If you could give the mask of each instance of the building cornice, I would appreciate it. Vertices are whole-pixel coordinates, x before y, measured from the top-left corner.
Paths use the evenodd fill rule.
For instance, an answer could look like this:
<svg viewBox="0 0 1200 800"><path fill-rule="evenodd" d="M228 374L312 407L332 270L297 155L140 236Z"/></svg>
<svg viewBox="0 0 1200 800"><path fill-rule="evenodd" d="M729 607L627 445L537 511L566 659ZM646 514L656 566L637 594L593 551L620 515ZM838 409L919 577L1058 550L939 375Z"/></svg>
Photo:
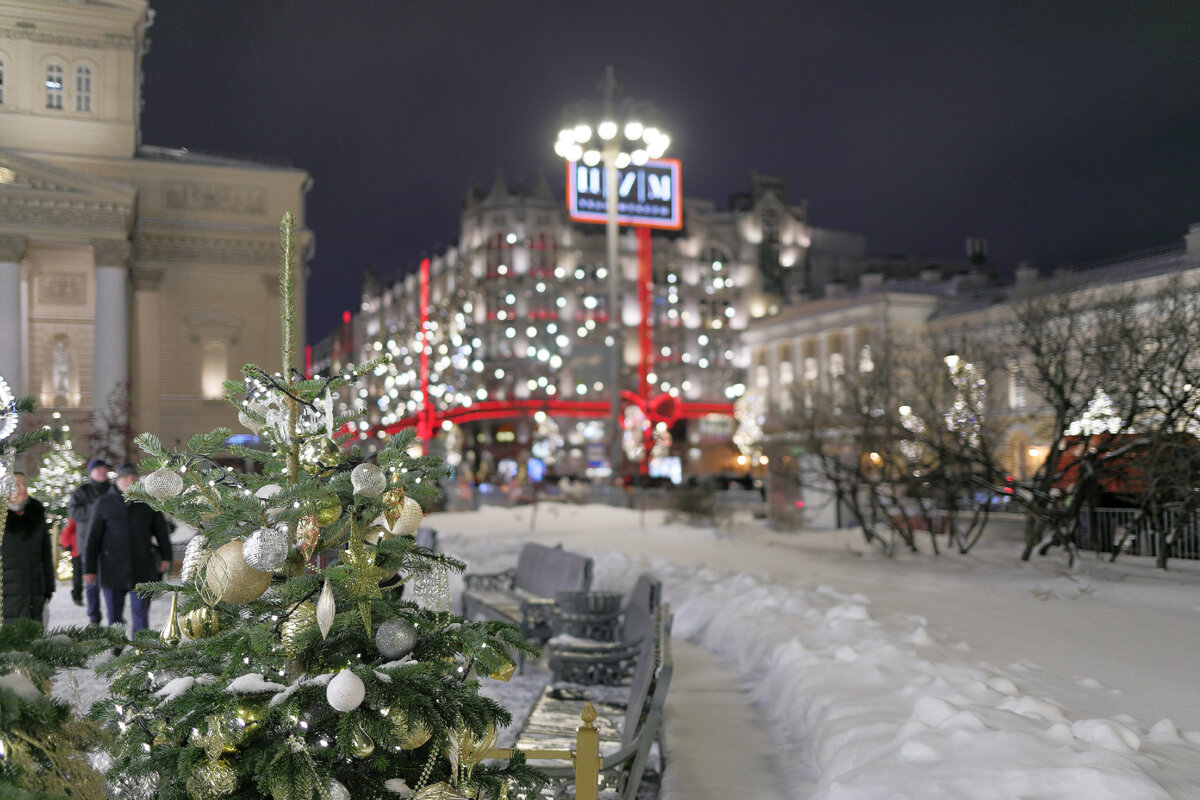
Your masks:
<svg viewBox="0 0 1200 800"><path fill-rule="evenodd" d="M274 267L278 256L278 244L276 240L145 234L136 240L136 260L143 262L168 261L179 261L215 264L248 264Z"/></svg>
<svg viewBox="0 0 1200 800"><path fill-rule="evenodd" d="M28 41L40 44L50 44L65 47L136 52L138 48L137 39L131 35L108 33L101 36L75 36L58 33L42 33L31 27L0 27L0 39L19 40Z"/></svg>

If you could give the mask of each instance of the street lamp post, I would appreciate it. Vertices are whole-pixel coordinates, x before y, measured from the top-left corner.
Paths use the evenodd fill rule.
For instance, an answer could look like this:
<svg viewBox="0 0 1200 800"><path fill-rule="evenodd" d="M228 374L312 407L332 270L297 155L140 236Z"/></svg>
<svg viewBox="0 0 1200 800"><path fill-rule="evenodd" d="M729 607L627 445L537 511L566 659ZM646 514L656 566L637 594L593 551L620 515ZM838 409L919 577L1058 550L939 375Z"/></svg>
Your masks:
<svg viewBox="0 0 1200 800"><path fill-rule="evenodd" d="M623 328L619 304L622 273L619 260L618 213L619 172L631 164L641 165L651 158L661 158L669 144L669 137L657 128L648 126L634 115L634 104L627 100L618 107L616 100L617 85L613 69L609 64L602 85L604 100L600 119L594 127L588 121L573 119L573 125L560 131L555 151L560 157L592 167L602 164L606 207L606 229L609 327L606 344L610 349L609 368L610 422L612 429L609 442L609 458L615 476L621 453L621 366L623 359Z"/></svg>

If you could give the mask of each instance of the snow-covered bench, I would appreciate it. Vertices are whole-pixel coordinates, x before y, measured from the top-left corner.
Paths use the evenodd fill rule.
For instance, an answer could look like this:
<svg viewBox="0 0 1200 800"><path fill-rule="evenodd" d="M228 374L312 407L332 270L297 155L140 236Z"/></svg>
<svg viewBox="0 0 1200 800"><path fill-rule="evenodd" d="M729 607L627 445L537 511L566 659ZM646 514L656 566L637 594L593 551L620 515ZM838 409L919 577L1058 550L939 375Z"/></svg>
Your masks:
<svg viewBox="0 0 1200 800"><path fill-rule="evenodd" d="M563 631L563 595L559 596L560 608L555 627L560 631L545 644L548 663L554 680L586 684L617 685L628 681L633 674L645 640L653 634L656 616L661 602L662 582L649 573L642 573L611 620L615 636L595 635L606 631L603 627L585 620L579 624L583 631Z"/></svg>
<svg viewBox="0 0 1200 800"><path fill-rule="evenodd" d="M518 626L525 637L541 644L552 635L550 624L558 591L588 591L592 578L593 562L591 558L563 550L561 546L551 547L535 543L522 545L515 567L499 573L483 574L468 574L464 576L465 587L462 597L464 616L470 619L492 619L509 622Z"/></svg>
<svg viewBox="0 0 1200 800"><path fill-rule="evenodd" d="M667 606L662 604L656 612L649 635L642 641L642 651L623 703L615 696L616 690L606 687L577 688L552 684L543 691L517 739L516 749L523 751L530 762L550 778L550 785L531 797L564 797L564 788L575 782L575 765L548 763L542 759L583 761L582 754L575 752L576 734L585 704L591 704L595 712L594 727L599 730L601 763L599 781L603 796L635 800L652 755L653 745L659 743L658 775L662 768L661 736L664 708L673 670L670 643L671 617ZM486 755L490 758L508 758L513 750L494 749Z"/></svg>

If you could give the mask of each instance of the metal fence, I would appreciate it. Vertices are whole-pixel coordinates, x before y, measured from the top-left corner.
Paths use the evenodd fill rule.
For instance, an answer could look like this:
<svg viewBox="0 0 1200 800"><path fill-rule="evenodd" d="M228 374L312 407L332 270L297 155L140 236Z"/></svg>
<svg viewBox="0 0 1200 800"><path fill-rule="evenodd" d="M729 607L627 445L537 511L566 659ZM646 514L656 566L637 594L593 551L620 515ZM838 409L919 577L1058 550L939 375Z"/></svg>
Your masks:
<svg viewBox="0 0 1200 800"><path fill-rule="evenodd" d="M1098 555L1102 553L1111 553L1118 545L1125 554L1158 557L1160 547L1165 543L1169 548L1168 557L1180 559L1200 559L1200 510L1182 521L1169 511L1164 511L1155 516L1142 516L1138 509L1097 508L1084 512L1077 539L1079 549L1096 551Z"/></svg>

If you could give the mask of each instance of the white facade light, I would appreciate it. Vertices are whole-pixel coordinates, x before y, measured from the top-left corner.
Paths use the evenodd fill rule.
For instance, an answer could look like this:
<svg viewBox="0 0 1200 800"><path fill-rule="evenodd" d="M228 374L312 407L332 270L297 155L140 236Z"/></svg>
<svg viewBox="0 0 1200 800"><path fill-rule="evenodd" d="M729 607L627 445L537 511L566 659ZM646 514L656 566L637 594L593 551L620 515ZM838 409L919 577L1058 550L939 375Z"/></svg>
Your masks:
<svg viewBox="0 0 1200 800"><path fill-rule="evenodd" d="M610 141L615 137L618 131L618 127L616 122L611 120L605 120L600 123L597 128L597 132L600 138L605 141Z"/></svg>

